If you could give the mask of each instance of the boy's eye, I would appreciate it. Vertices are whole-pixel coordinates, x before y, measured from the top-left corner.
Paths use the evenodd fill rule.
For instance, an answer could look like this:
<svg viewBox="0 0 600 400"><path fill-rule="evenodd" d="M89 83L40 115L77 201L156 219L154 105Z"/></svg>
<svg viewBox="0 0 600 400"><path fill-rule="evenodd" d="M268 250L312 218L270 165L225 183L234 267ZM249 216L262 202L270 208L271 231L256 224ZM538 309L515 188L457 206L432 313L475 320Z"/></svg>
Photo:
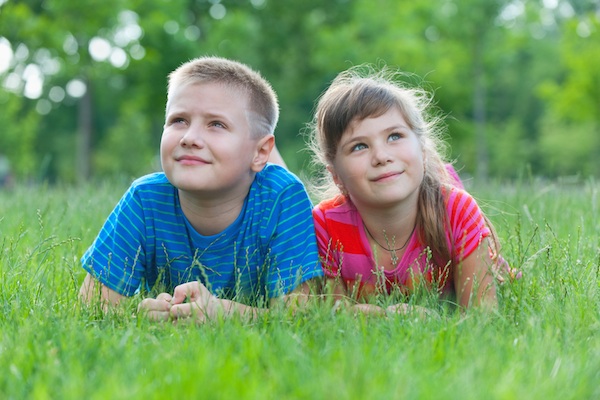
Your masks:
<svg viewBox="0 0 600 400"><path fill-rule="evenodd" d="M178 124L183 123L185 122L184 118L178 117L174 117L169 120L169 124L173 125L174 124Z"/></svg>
<svg viewBox="0 0 600 400"><path fill-rule="evenodd" d="M351 147L351 152L359 151L367 148L366 144L362 143L357 143Z"/></svg>
<svg viewBox="0 0 600 400"><path fill-rule="evenodd" d="M212 121L210 124L211 128L212 127L222 128L225 129L226 127L222 122L218 121Z"/></svg>

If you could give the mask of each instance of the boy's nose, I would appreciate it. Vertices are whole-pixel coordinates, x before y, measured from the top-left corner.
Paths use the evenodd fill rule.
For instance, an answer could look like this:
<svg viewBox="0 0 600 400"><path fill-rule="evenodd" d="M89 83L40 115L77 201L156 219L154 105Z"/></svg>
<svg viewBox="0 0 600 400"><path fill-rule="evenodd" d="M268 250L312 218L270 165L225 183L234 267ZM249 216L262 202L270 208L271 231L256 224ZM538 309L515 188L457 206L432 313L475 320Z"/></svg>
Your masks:
<svg viewBox="0 0 600 400"><path fill-rule="evenodd" d="M204 147L204 141L203 136L202 129L191 125L185 132L183 136L181 137L180 141L180 145L184 147Z"/></svg>

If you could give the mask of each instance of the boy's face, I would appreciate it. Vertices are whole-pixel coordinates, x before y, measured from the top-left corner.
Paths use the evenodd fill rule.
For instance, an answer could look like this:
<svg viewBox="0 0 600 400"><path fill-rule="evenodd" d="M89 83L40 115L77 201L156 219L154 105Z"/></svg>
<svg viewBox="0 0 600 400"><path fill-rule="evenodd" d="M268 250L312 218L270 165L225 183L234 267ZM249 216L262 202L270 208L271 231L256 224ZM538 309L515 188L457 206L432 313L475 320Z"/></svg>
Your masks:
<svg viewBox="0 0 600 400"><path fill-rule="evenodd" d="M217 83L190 83L174 88L170 95L160 149L162 167L169 181L180 190L197 193L202 196L219 197L225 200L233 196L245 197L254 176L253 161L256 157L256 150L261 139L252 138L247 117L248 99L246 95L228 86Z"/></svg>

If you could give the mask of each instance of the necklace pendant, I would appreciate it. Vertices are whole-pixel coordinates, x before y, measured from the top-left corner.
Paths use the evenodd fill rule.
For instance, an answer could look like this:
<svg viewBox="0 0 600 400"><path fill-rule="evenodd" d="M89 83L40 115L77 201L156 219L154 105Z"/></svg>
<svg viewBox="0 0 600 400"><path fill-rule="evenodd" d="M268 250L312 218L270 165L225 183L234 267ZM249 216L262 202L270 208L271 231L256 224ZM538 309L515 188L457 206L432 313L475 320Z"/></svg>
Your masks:
<svg viewBox="0 0 600 400"><path fill-rule="evenodd" d="M394 267L396 267L398 265L399 259L395 251L391 252L390 251L391 257L391 261Z"/></svg>

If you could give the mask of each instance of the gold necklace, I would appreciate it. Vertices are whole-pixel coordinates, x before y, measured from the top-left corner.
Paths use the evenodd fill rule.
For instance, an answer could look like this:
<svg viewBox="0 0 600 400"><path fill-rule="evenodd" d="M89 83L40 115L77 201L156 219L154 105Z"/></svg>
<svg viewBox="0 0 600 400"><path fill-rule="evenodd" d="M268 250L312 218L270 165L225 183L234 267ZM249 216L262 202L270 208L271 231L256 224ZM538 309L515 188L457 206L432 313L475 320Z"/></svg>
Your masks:
<svg viewBox="0 0 600 400"><path fill-rule="evenodd" d="M388 248L380 244L371 233L364 222L363 223L365 230L374 242L380 247L390 253L391 257L392 265L397 266L399 259L397 256L396 252L401 250L406 247L416 228L416 224L414 225L412 230L404 244L398 248ZM384 236L387 243L388 240L385 229L383 232ZM394 244L394 237L391 243Z"/></svg>

